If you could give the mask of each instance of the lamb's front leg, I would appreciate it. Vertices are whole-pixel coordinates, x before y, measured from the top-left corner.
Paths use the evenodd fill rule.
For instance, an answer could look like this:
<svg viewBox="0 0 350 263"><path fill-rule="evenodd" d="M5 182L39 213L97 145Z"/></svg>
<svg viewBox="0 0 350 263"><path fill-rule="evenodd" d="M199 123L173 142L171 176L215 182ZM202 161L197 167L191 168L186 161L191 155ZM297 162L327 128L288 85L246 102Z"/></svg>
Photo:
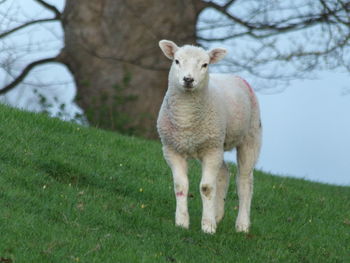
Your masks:
<svg viewBox="0 0 350 263"><path fill-rule="evenodd" d="M216 232L216 203L217 181L217 177L221 166L223 162L223 150L212 150L206 154L202 159L202 177L200 185L200 191L202 199L203 206L202 223L202 230L206 233L212 234Z"/></svg>
<svg viewBox="0 0 350 263"><path fill-rule="evenodd" d="M187 201L188 191L188 187L187 166L187 162L185 158L173 150L165 146L164 145L163 150L164 156L166 160L172 171L174 183L174 187L176 199L176 207L175 220L175 224L182 227L187 228L189 227L189 218Z"/></svg>

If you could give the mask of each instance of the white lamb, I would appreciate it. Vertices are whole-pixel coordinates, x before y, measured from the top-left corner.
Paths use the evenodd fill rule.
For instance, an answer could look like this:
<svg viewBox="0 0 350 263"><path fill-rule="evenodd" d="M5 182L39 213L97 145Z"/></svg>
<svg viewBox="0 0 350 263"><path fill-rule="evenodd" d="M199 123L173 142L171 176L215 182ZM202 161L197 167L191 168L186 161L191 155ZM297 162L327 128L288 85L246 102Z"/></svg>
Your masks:
<svg viewBox="0 0 350 263"><path fill-rule="evenodd" d="M229 172L223 160L223 152L237 148L238 173L236 182L239 199L239 209L236 224L236 232L248 232L250 224L250 210L253 188L253 170L258 157L261 143L261 126L259 108L257 99L252 89L247 82L239 77L229 74L208 74L208 65L217 62L225 56L226 50L219 47L208 52L199 47L187 45L179 48L173 41L163 40L158 43L166 57L173 60L169 75L168 89L163 101L158 118L157 127L163 146L164 156L173 173L174 187L176 198L176 208L175 221L177 225L185 228L189 228L189 217L187 203L187 198L189 185L187 174L187 158L198 158L202 163L202 174L200 189L203 204L202 225L202 230L207 233L215 233L219 221L224 217L224 205L229 183Z"/></svg>

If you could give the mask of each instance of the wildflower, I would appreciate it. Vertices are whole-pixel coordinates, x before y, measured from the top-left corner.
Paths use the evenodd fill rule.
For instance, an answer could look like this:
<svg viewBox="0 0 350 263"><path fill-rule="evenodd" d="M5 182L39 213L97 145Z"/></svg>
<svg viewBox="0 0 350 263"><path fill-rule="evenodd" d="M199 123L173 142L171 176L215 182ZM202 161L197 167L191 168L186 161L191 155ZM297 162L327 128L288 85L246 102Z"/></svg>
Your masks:
<svg viewBox="0 0 350 263"><path fill-rule="evenodd" d="M83 211L84 209L84 203L78 203L76 207L78 210Z"/></svg>

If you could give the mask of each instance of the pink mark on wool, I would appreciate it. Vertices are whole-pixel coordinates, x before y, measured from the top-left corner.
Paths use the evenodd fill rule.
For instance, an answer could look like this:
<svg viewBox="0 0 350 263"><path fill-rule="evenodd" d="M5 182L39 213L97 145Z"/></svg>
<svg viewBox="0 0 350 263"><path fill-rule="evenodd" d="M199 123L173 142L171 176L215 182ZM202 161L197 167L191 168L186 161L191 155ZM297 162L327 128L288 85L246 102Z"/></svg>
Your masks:
<svg viewBox="0 0 350 263"><path fill-rule="evenodd" d="M239 77L244 83L248 89L249 91L249 92L253 105L256 105L257 103L254 91L248 82L244 79L240 77Z"/></svg>
<svg viewBox="0 0 350 263"><path fill-rule="evenodd" d="M179 191L181 192L176 192L176 196L178 197L182 197L185 196L183 192L184 191Z"/></svg>
<svg viewBox="0 0 350 263"><path fill-rule="evenodd" d="M253 89L252 88L248 82L244 79L242 77L242 80L246 85L248 88L251 95L255 94L254 93Z"/></svg>

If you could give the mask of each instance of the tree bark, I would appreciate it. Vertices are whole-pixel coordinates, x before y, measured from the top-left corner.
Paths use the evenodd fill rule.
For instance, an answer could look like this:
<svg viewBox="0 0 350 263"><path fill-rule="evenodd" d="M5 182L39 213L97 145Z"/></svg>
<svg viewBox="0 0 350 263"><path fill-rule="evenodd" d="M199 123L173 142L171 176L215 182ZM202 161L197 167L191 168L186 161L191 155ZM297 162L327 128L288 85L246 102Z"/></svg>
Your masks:
<svg viewBox="0 0 350 263"><path fill-rule="evenodd" d="M201 1L197 0L94 0L90 1L82 0L67 0L62 19L65 46L60 55L62 62L66 64L73 74L77 88L77 102L84 110L91 124L103 128L118 130L125 133L140 135L152 138L156 138L156 118L164 95L167 88L167 79L170 63L161 52L157 42L162 39L170 39L180 44L196 42L195 28L198 14L201 10Z"/></svg>

